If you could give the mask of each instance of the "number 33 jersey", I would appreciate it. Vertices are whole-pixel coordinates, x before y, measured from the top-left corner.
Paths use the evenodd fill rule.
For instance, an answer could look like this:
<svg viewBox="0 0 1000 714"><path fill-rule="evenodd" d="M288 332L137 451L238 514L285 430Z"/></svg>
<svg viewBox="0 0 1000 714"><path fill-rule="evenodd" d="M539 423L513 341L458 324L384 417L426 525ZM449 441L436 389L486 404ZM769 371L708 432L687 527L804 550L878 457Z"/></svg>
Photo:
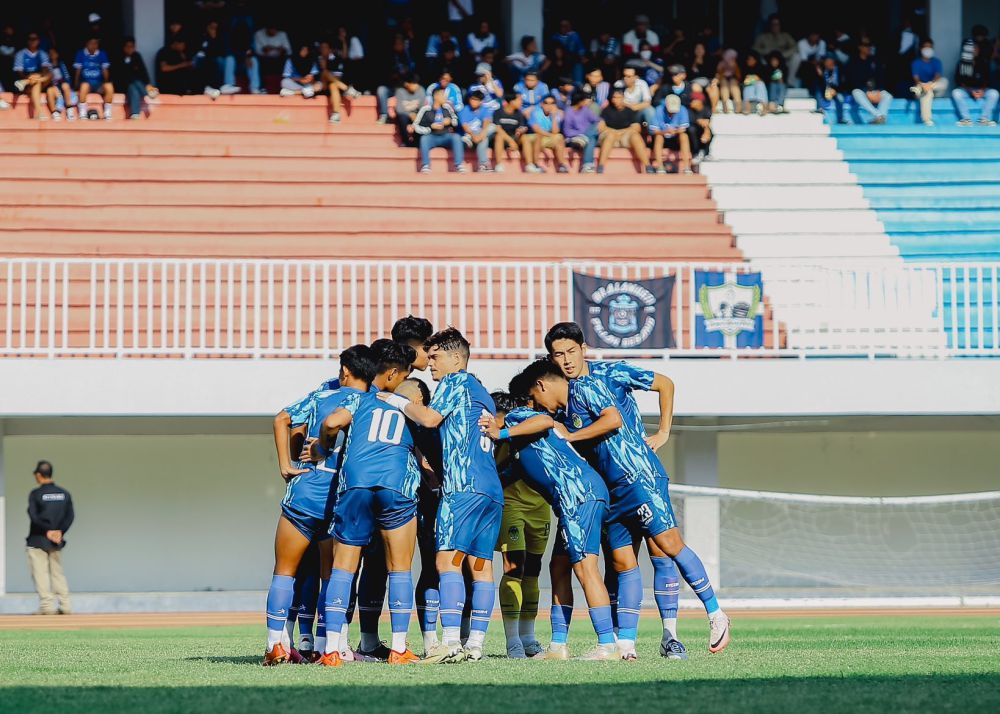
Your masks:
<svg viewBox="0 0 1000 714"><path fill-rule="evenodd" d="M382 488L395 491L410 499L415 498L420 480L420 472L415 456L414 440L405 416L397 409L378 399L374 392L369 392L342 407L353 415L347 438L339 488L341 492L353 488Z"/></svg>

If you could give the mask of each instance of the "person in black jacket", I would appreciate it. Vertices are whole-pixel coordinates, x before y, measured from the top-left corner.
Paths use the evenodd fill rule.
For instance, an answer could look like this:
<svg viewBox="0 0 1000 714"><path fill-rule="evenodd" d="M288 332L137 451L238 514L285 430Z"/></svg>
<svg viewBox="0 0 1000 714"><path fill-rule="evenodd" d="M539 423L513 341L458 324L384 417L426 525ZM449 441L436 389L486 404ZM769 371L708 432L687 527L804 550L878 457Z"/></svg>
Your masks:
<svg viewBox="0 0 1000 714"><path fill-rule="evenodd" d="M136 50L135 40L132 36L124 38L122 58L113 66L114 87L124 87L128 104L130 119L140 119L142 102L146 97L155 98L159 93L156 87L151 83L149 74L142 57Z"/></svg>
<svg viewBox="0 0 1000 714"><path fill-rule="evenodd" d="M68 587L61 561L61 552L65 545L65 535L74 521L74 511L70 493L53 483L53 468L51 463L43 460L38 462L33 474L39 487L30 492L28 500L28 513L31 527L26 542L27 557L31 574L40 602L38 615L69 614L71 610ZM58 611L55 605L58 598Z"/></svg>
<svg viewBox="0 0 1000 714"><path fill-rule="evenodd" d="M893 98L886 89L881 65L873 54L870 43L863 41L858 45L855 55L849 60L845 69L846 86L851 90L852 97L859 110L868 115L871 124L885 124Z"/></svg>
<svg viewBox="0 0 1000 714"><path fill-rule="evenodd" d="M427 104L420 108L414 121L414 130L419 136L419 146L421 162L420 171L424 173L430 173L430 149L435 148L445 148L450 150L456 172L464 173L464 147L457 132L458 120L456 112L446 98L446 91L442 88L438 88L433 91L431 103Z"/></svg>

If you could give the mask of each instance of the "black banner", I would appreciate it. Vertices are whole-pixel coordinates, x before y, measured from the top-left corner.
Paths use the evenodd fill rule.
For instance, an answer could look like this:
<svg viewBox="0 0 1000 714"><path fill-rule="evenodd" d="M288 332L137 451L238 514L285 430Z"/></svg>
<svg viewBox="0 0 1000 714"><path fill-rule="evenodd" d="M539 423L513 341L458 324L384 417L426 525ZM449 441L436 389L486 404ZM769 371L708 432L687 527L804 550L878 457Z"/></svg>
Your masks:
<svg viewBox="0 0 1000 714"><path fill-rule="evenodd" d="M675 346L671 324L671 303L675 280L672 276L647 280L635 280L600 278L573 272L574 319L583 329L586 343L593 348L620 349L663 349Z"/></svg>

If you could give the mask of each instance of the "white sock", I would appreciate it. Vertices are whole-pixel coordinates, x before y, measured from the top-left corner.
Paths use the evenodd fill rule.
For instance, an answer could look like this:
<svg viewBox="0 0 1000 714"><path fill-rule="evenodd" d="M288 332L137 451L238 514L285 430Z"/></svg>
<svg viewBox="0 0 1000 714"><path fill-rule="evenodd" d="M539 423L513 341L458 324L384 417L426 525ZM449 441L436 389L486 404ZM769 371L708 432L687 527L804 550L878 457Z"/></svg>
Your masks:
<svg viewBox="0 0 1000 714"><path fill-rule="evenodd" d="M314 650L322 653L326 653L327 636L316 636L314 643Z"/></svg>
<svg viewBox="0 0 1000 714"><path fill-rule="evenodd" d="M336 635L325 637L325 642L322 650L325 655L333 652L341 652L340 643L340 637Z"/></svg>
<svg viewBox="0 0 1000 714"><path fill-rule="evenodd" d="M401 653L405 651L407 647L406 640L406 632L392 632L391 650Z"/></svg>
<svg viewBox="0 0 1000 714"><path fill-rule="evenodd" d="M82 116L86 116L88 112L87 102L79 102L78 106L80 112Z"/></svg>
<svg viewBox="0 0 1000 714"><path fill-rule="evenodd" d="M677 622L677 617L672 618L663 618L662 621L664 635L672 639L676 639L676 634L677 630L676 626Z"/></svg>
<svg viewBox="0 0 1000 714"><path fill-rule="evenodd" d="M425 651L429 651L439 644L439 642L436 630L434 631L427 631L422 633L424 649Z"/></svg>
<svg viewBox="0 0 1000 714"><path fill-rule="evenodd" d="M471 630L467 642L467 647L475 647L482 648L484 641L486 632L481 630Z"/></svg>
<svg viewBox="0 0 1000 714"><path fill-rule="evenodd" d="M521 641L526 644L531 643L536 643L537 639L535 633L535 618L530 619L522 619L518 621L518 628Z"/></svg>
<svg viewBox="0 0 1000 714"><path fill-rule="evenodd" d="M104 115L107 116L111 116L112 114L112 105L110 104L105 104L104 107Z"/></svg>
<svg viewBox="0 0 1000 714"><path fill-rule="evenodd" d="M446 644L451 645L460 644L461 640L461 633L460 628L452 627L444 627L443 630L442 641Z"/></svg>
<svg viewBox="0 0 1000 714"><path fill-rule="evenodd" d="M286 620L285 625L285 635L283 641L291 643L294 639L295 633L295 621Z"/></svg>
<svg viewBox="0 0 1000 714"><path fill-rule="evenodd" d="M373 651L375 649L379 646L381 642L377 633L368 633L362 632L361 635L360 649L367 652Z"/></svg>
<svg viewBox="0 0 1000 714"><path fill-rule="evenodd" d="M508 650L509 650L523 644L519 634L518 621L516 620L504 620L504 631Z"/></svg>
<svg viewBox="0 0 1000 714"><path fill-rule="evenodd" d="M345 652L351 649L349 639L349 624L345 623L341 630L339 640L339 651Z"/></svg>
<svg viewBox="0 0 1000 714"><path fill-rule="evenodd" d="M301 651L312 651L314 648L314 643L312 635L306 633L300 635L299 645L298 649Z"/></svg>
<svg viewBox="0 0 1000 714"><path fill-rule="evenodd" d="M285 636L285 630L283 627L279 629L267 629L267 643L268 651L278 644L283 644Z"/></svg>

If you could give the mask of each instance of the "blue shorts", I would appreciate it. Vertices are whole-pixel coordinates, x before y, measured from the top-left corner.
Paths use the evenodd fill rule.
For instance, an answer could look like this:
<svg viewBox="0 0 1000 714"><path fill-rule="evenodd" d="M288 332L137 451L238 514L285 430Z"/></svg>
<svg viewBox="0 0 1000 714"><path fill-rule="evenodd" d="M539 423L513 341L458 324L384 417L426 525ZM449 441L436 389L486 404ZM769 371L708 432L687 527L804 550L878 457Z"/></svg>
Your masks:
<svg viewBox="0 0 1000 714"><path fill-rule="evenodd" d="M336 495L333 476L330 472L312 469L290 480L286 487L286 492L281 504L283 514L303 535L311 540L323 540L328 537L328 529L333 517Z"/></svg>
<svg viewBox="0 0 1000 714"><path fill-rule="evenodd" d="M668 490L669 480L665 478L655 478L652 484L647 480L640 479L632 484L621 484L611 489L611 505L607 528L607 535L609 546L612 550L631 544L635 539L653 537L676 526L676 519L670 502Z"/></svg>
<svg viewBox="0 0 1000 714"><path fill-rule="evenodd" d="M297 510L290 505L282 504L282 515L287 520L305 537L311 541L322 541L329 537L328 531L331 523L331 518L307 514Z"/></svg>
<svg viewBox="0 0 1000 714"><path fill-rule="evenodd" d="M384 488L350 488L340 494L335 509L331 533L339 543L355 546L365 546L369 544L376 529L383 530L393 530L409 523L416 515L417 503L415 499L407 497L396 491Z"/></svg>
<svg viewBox="0 0 1000 714"><path fill-rule="evenodd" d="M462 492L442 495L437 516L436 533L437 551L456 551L482 559L492 560L502 521L503 505L482 494Z"/></svg>
<svg viewBox="0 0 1000 714"><path fill-rule="evenodd" d="M590 501L580 505L572 516L561 512L558 517L558 533L552 555L568 555L571 565L580 562L587 555L596 555L600 554L602 531L609 514L608 504L603 501Z"/></svg>

